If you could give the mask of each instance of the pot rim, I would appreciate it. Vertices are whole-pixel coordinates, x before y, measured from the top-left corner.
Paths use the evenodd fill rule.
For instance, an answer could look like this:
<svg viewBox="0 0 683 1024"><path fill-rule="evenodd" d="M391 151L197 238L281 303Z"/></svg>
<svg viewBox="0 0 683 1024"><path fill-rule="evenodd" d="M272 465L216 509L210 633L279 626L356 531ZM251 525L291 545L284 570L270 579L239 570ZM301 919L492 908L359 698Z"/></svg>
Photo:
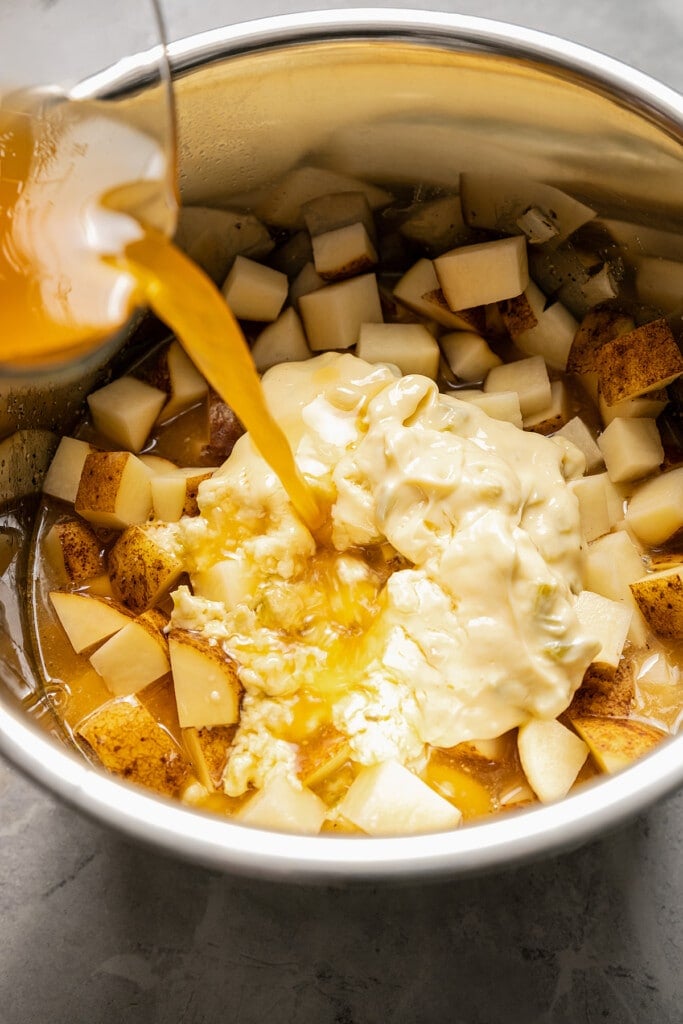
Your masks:
<svg viewBox="0 0 683 1024"><path fill-rule="evenodd" d="M668 740L650 754L617 775L599 779L558 803L519 811L447 833L401 837L305 836L266 832L193 810L105 774L52 740L15 707L0 701L0 752L35 781L97 821L160 850L212 868L276 878L316 881L452 876L498 870L580 845L625 821L683 784L683 734ZM683 133L683 98L669 87L617 60L583 46L541 32L488 19L425 11L369 8L289 14L215 29L168 44L168 54L173 74L216 59L291 44L331 40L392 39L524 58L569 71L625 101Z"/></svg>

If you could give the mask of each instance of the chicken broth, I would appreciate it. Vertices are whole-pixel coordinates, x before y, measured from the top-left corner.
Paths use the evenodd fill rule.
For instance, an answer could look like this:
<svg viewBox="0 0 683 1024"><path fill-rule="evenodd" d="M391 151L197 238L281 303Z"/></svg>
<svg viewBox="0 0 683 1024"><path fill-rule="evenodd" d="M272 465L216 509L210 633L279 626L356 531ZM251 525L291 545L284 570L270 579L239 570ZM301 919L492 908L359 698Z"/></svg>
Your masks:
<svg viewBox="0 0 683 1024"><path fill-rule="evenodd" d="M261 222L251 211L184 209L177 237L185 255L148 224L97 255L130 284L126 302L150 305L183 344L172 340L89 397L89 414L61 444L46 477L32 563L34 635L48 698L84 754L124 777L195 806L264 828L380 834L439 830L536 802L554 801L597 774L619 770L678 729L683 698L679 672L683 575L676 540L682 523L674 382L683 370L669 310L639 294L637 274L588 206L547 186L462 175L459 193L420 190L417 200L358 180L326 187L324 170L299 167L274 192L283 204L298 196L288 228L279 209ZM93 327L46 330L40 301L33 357L65 349L65 329L73 340L98 337ZM132 192L106 182L106 208L116 212ZM8 300L25 305L26 295L9 287ZM506 187L504 208L490 197Z"/></svg>

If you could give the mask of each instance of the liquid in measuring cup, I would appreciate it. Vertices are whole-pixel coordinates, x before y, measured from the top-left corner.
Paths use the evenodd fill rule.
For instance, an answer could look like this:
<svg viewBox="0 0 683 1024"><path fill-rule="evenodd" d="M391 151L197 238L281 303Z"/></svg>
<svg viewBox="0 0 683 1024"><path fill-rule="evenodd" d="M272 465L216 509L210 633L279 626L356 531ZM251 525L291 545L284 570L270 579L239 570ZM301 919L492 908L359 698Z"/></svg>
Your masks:
<svg viewBox="0 0 683 1024"><path fill-rule="evenodd" d="M288 442L266 407L258 377L241 330L215 286L145 215L166 191L167 158L155 139L132 126L84 105L63 104L44 111L0 112L0 300L4 322L1 360L7 364L29 366L78 357L99 344L124 323L136 306L150 306L178 337L202 373L234 411L282 483L303 520L314 529L320 518L316 500L296 467Z"/></svg>

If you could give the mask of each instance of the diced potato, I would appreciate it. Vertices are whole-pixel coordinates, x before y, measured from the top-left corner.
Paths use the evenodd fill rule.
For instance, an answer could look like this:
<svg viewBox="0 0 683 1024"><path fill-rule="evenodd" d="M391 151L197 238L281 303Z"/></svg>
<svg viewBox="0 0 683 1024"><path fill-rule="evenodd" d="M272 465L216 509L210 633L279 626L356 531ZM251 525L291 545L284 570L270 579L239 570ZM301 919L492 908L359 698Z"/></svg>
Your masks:
<svg viewBox="0 0 683 1024"><path fill-rule="evenodd" d="M634 612L629 629L629 640L637 647L646 647L651 634L630 590L630 584L643 576L644 563L633 542L625 531L617 531L598 538L590 544L584 553L583 575L585 588L615 601L620 601Z"/></svg>
<svg viewBox="0 0 683 1024"><path fill-rule="evenodd" d="M653 750L667 735L649 724L631 719L605 718L594 716L572 716L571 721L573 726L588 746L592 756L602 771L612 774L625 768L641 757Z"/></svg>
<svg viewBox="0 0 683 1024"><path fill-rule="evenodd" d="M608 406L665 387L683 373L683 356L665 320L661 319L646 324L624 335L619 336L604 344L599 350L596 361L600 384L600 391Z"/></svg>
<svg viewBox="0 0 683 1024"><path fill-rule="evenodd" d="M502 360L493 352L485 340L479 335L470 331L458 331L443 335L439 340L440 347L452 371L457 378L465 382L472 382L483 380L490 369L501 364Z"/></svg>
<svg viewBox="0 0 683 1024"><path fill-rule="evenodd" d="M283 775L276 775L238 811L236 817L243 824L272 831L314 835L319 833L327 813L327 808L324 802L307 787L298 788Z"/></svg>
<svg viewBox="0 0 683 1024"><path fill-rule="evenodd" d="M194 206L180 207L175 243L217 283L224 280L235 257L240 254L257 260L268 255L273 248L273 242L265 226L254 215L226 210Z"/></svg>
<svg viewBox="0 0 683 1024"><path fill-rule="evenodd" d="M460 811L397 761L389 760L362 769L337 807L337 811L342 817L370 835L394 835L426 833L454 829L462 819Z"/></svg>
<svg viewBox="0 0 683 1024"><path fill-rule="evenodd" d="M126 696L136 693L167 674L170 668L165 641L160 633L149 625L138 620L129 621L90 656L90 663L114 696Z"/></svg>
<svg viewBox="0 0 683 1024"><path fill-rule="evenodd" d="M366 196L363 192L343 192L323 195L309 201L302 206L302 215L311 238L360 222L365 228L369 237L374 240L375 236L374 218Z"/></svg>
<svg viewBox="0 0 683 1024"><path fill-rule="evenodd" d="M603 455L610 480L614 483L624 483L639 479L654 472L661 464L664 458L664 452L655 419L646 418L626 418L618 417L614 418L598 438L598 445Z"/></svg>
<svg viewBox="0 0 683 1024"><path fill-rule="evenodd" d="M192 574L192 584L194 594L212 601L223 602L229 609L246 600L253 592L252 575L245 560L237 558L232 558L216 562L206 570Z"/></svg>
<svg viewBox="0 0 683 1024"><path fill-rule="evenodd" d="M149 472L150 480L157 476L165 476L177 474L178 468L174 462L164 457L152 454L144 453L138 456Z"/></svg>
<svg viewBox="0 0 683 1024"><path fill-rule="evenodd" d="M595 226L605 229L616 244L624 249L629 255L644 256L653 256L667 259L683 261L683 236L680 232L668 231L631 222L606 218L600 218L595 222Z"/></svg>
<svg viewBox="0 0 683 1024"><path fill-rule="evenodd" d="M581 226L595 217L595 211L558 188L522 177L495 174L461 173L460 186L463 213L466 221L470 226L513 234L520 230L517 224L518 219L532 208L541 212L557 229L557 233L551 241L551 246L566 238Z"/></svg>
<svg viewBox="0 0 683 1024"><path fill-rule="evenodd" d="M137 453L143 448L154 424L167 400L165 392L130 376L124 376L117 379L90 394L87 400L95 428L114 443L129 451Z"/></svg>
<svg viewBox="0 0 683 1024"><path fill-rule="evenodd" d="M237 256L229 273L222 287L223 294L232 312L237 318L262 322L271 322L276 320L279 315L287 297L289 285L285 274L242 256Z"/></svg>
<svg viewBox="0 0 683 1024"><path fill-rule="evenodd" d="M235 732L235 726L223 727L218 726L199 730L192 728L182 730L182 741L195 769L198 778L208 793L222 788L221 784Z"/></svg>
<svg viewBox="0 0 683 1024"><path fill-rule="evenodd" d="M466 242L470 234L470 229L465 225L459 195L443 197L416 205L400 226L399 231L405 237L421 245L433 255L437 255Z"/></svg>
<svg viewBox="0 0 683 1024"><path fill-rule="evenodd" d="M94 449L89 443L70 437L63 437L60 441L43 482L43 493L66 502L74 503L77 495L80 480L86 458Z"/></svg>
<svg viewBox="0 0 683 1024"><path fill-rule="evenodd" d="M161 521L169 523L176 522L182 517L185 504L187 489L185 478L177 472L172 473L155 475L151 480L151 491L154 517Z"/></svg>
<svg viewBox="0 0 683 1024"><path fill-rule="evenodd" d="M390 363L398 366L403 374L421 374L435 380L438 372L440 357L439 345L429 331L420 324L409 324L401 323L393 324L363 323L361 327L356 353L358 357L370 363Z"/></svg>
<svg viewBox="0 0 683 1024"><path fill-rule="evenodd" d="M128 624L131 620L130 613L102 598L81 594L55 591L50 593L50 599L59 620L74 651L78 654L109 638Z"/></svg>
<svg viewBox="0 0 683 1024"><path fill-rule="evenodd" d="M683 566L679 565L671 568L650 573L631 583L630 588L641 611L651 627L660 636L672 639L683 639Z"/></svg>
<svg viewBox="0 0 683 1024"><path fill-rule="evenodd" d="M104 571L104 561L101 545L88 525L80 519L64 522L57 522L50 528L43 543L43 549L45 556L58 575L71 582L82 582L100 574Z"/></svg>
<svg viewBox="0 0 683 1024"><path fill-rule="evenodd" d="M683 262L659 257L642 257L637 261L635 285L638 298L643 302L660 309L667 314L679 312L683 307Z"/></svg>
<svg viewBox="0 0 683 1024"><path fill-rule="evenodd" d="M660 545L666 541L683 526L683 468L671 470L641 484L633 494L627 506L626 519L629 526L642 542L649 545Z"/></svg>
<svg viewBox="0 0 683 1024"><path fill-rule="evenodd" d="M182 728L191 727L199 728L234 724L238 720L242 688L237 675L235 663L225 652L220 644L183 630L172 630L168 639L168 643L179 722Z"/></svg>
<svg viewBox="0 0 683 1024"><path fill-rule="evenodd" d="M568 355L566 370L580 375L598 371L597 354L603 344L631 331L636 327L632 317L610 308L598 307L587 312L577 330Z"/></svg>
<svg viewBox="0 0 683 1024"><path fill-rule="evenodd" d="M301 297L319 290L326 286L326 282L316 271L313 262L308 262L304 266L290 286L289 295L291 304L299 310Z"/></svg>
<svg viewBox="0 0 683 1024"><path fill-rule="evenodd" d="M312 200L323 196L350 192L354 193L363 192L372 210L379 209L389 204L392 198L391 194L382 189L352 177L325 169L311 166L297 167L289 172L277 183L268 189L266 198L256 205L254 212L267 223L278 227L295 228L304 226L304 206Z"/></svg>
<svg viewBox="0 0 683 1024"><path fill-rule="evenodd" d="M484 391L468 390L459 390L453 393L454 398L476 405L493 419L510 422L522 430L522 416L520 408L520 402L518 393L514 391L506 391L485 393Z"/></svg>
<svg viewBox="0 0 683 1024"><path fill-rule="evenodd" d="M377 262L377 252L363 223L355 223L315 236L312 241L315 270L325 281L350 277L369 271Z"/></svg>
<svg viewBox="0 0 683 1024"><path fill-rule="evenodd" d="M104 767L130 781L168 796L175 796L188 781L191 769L180 748L167 731L135 697L111 700L79 724L77 737L86 743Z"/></svg>
<svg viewBox="0 0 683 1024"><path fill-rule="evenodd" d="M184 467L179 471L185 482L185 499L182 514L185 516L195 516L199 514L198 497L199 488L202 482L212 476L214 470L204 467Z"/></svg>
<svg viewBox="0 0 683 1024"><path fill-rule="evenodd" d="M604 465L604 459L593 435L584 421L580 417L574 416L557 431L557 436L561 436L572 442L584 455L586 460L586 473L592 473Z"/></svg>
<svg viewBox="0 0 683 1024"><path fill-rule="evenodd" d="M570 721L574 716L593 715L606 715L616 717L628 717L634 701L635 694L632 661L623 659L616 668L605 664L592 663L586 672L579 688L575 693L568 711Z"/></svg>
<svg viewBox="0 0 683 1024"><path fill-rule="evenodd" d="M473 244L451 250L434 260L434 267L449 308L454 311L504 300L520 294L529 284L525 239L520 235L493 241Z"/></svg>
<svg viewBox="0 0 683 1024"><path fill-rule="evenodd" d="M592 661L616 668L619 664L627 637L633 612L624 604L584 589L578 596L575 606L575 611L581 625L587 634L596 638L600 643L600 649Z"/></svg>
<svg viewBox="0 0 683 1024"><path fill-rule="evenodd" d="M197 369L178 341L173 340L166 353L166 365L169 378L170 397L159 414L158 421L162 423L168 421L205 398L208 388L206 380Z"/></svg>
<svg viewBox="0 0 683 1024"><path fill-rule="evenodd" d="M416 262L403 276L394 288L393 295L402 304L414 312L452 330L470 330L473 326L469 312L464 309L455 313L446 306L445 301L439 302L437 296L440 292L440 285L432 260L422 259Z"/></svg>
<svg viewBox="0 0 683 1024"><path fill-rule="evenodd" d="M277 319L262 330L251 349L252 357L257 370L262 372L279 363L302 361L310 358L311 354L299 316L293 307L288 307Z"/></svg>
<svg viewBox="0 0 683 1024"><path fill-rule="evenodd" d="M222 464L229 456L238 438L244 434L244 428L232 408L211 388L207 405L206 435L209 441L202 449L201 454L203 458L210 458L215 466Z"/></svg>
<svg viewBox="0 0 683 1024"><path fill-rule="evenodd" d="M310 233L306 230L302 230L289 237L271 256L267 264L285 274L289 279L293 279L301 272L305 265L312 262L313 257Z"/></svg>
<svg viewBox="0 0 683 1024"><path fill-rule="evenodd" d="M123 531L109 553L108 564L113 590L119 600L137 614L153 606L175 585L183 570L182 563L169 544L165 527L152 524L132 526Z"/></svg>
<svg viewBox="0 0 683 1024"><path fill-rule="evenodd" d="M536 319L536 324L532 327L516 331L514 338L517 347L523 352L529 355L541 355L549 367L561 371L566 369L569 354L578 325L571 313L558 301L550 302L533 281L529 281L524 293Z"/></svg>
<svg viewBox="0 0 683 1024"><path fill-rule="evenodd" d="M146 521L152 509L150 477L145 465L133 455L127 452L92 452L86 457L75 501L75 511L94 525L117 529Z"/></svg>
<svg viewBox="0 0 683 1024"><path fill-rule="evenodd" d="M529 331L537 326L538 320L529 298L530 282L526 290L519 295L508 299L496 305L499 310L501 318L505 328L513 340L525 331Z"/></svg>
<svg viewBox="0 0 683 1024"><path fill-rule="evenodd" d="M656 419L668 404L668 395L665 389L662 389L611 405L607 404L603 396L599 394L599 409L604 425L608 426L616 417L629 418L649 418Z"/></svg>
<svg viewBox="0 0 683 1024"><path fill-rule="evenodd" d="M571 413L571 407L570 400L564 380L551 381L551 401L547 407L531 415L525 417L523 421L524 429L546 435L554 433L562 427L569 420Z"/></svg>
<svg viewBox="0 0 683 1024"><path fill-rule="evenodd" d="M605 473L591 476L587 476L571 482L570 486L578 500L582 536L584 541L588 543L609 532L613 524L609 515L605 485Z"/></svg>
<svg viewBox="0 0 683 1024"><path fill-rule="evenodd" d="M533 719L520 727L518 735L518 748L521 764L529 784L541 802L550 803L565 797L573 784L588 755L588 747L579 737L556 720Z"/></svg>
<svg viewBox="0 0 683 1024"><path fill-rule="evenodd" d="M517 391L521 412L525 419L548 408L552 400L552 392L545 362L541 356L534 356L492 368L484 384L484 392Z"/></svg>
<svg viewBox="0 0 683 1024"><path fill-rule="evenodd" d="M383 318L375 274L367 274L327 286L323 289L300 297L299 307L310 347L314 352L328 350L340 350L349 348L358 343L361 323L382 323Z"/></svg>

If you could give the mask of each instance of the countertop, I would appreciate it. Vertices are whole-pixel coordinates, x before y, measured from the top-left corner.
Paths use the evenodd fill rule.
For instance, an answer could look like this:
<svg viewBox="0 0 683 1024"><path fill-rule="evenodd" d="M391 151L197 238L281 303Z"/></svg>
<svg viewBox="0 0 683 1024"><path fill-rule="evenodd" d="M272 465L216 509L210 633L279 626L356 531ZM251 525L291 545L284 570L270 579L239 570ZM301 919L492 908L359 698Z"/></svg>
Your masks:
<svg viewBox="0 0 683 1024"><path fill-rule="evenodd" d="M317 887L248 880L195 868L135 845L74 813L0 762L0 1024L203 1024L220 1020L238 1024L361 1024L447 1021L451 1024L678 1024L683 1018L683 919L683 792L654 807L638 820L580 850L494 876L429 884ZM679 89L683 88L683 10L677 0L654 0L645 6L617 0L558 2L519 0L515 3L449 3L450 10L519 23L569 38L615 56ZM236 5L213 0L199 4L170 0L163 4L171 38L239 18ZM261 15L286 12L285 4L260 2L253 10Z"/></svg>

